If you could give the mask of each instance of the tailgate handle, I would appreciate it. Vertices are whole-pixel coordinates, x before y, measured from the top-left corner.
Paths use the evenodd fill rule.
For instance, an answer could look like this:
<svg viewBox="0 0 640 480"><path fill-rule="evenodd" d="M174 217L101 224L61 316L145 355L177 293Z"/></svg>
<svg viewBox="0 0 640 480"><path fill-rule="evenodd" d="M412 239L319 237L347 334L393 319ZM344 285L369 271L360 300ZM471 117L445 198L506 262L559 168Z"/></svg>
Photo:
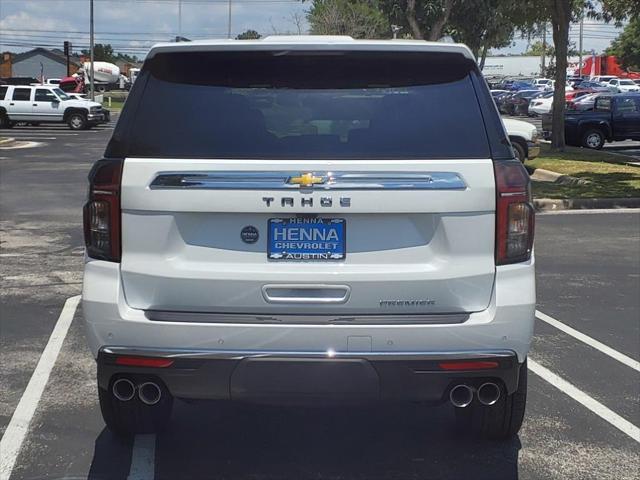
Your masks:
<svg viewBox="0 0 640 480"><path fill-rule="evenodd" d="M330 303L344 303L349 300L350 292L350 287L346 285L306 284L270 284L262 286L262 293L265 300L269 303L302 303L306 304L317 303L323 304Z"/></svg>

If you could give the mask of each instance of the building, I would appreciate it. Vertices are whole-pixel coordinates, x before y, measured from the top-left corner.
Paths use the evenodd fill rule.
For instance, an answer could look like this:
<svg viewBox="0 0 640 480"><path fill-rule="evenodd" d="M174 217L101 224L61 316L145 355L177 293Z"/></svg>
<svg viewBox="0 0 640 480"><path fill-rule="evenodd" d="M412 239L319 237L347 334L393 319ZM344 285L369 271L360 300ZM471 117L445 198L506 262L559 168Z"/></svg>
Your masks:
<svg viewBox="0 0 640 480"><path fill-rule="evenodd" d="M39 47L29 51L17 54L6 52L2 54L2 64L0 64L0 77L4 78L11 77L28 77L40 79L43 75L44 79L53 78L62 78L67 76L67 69L66 58L62 51L57 49L51 50ZM70 73L73 74L80 66L80 58L73 55L70 59Z"/></svg>

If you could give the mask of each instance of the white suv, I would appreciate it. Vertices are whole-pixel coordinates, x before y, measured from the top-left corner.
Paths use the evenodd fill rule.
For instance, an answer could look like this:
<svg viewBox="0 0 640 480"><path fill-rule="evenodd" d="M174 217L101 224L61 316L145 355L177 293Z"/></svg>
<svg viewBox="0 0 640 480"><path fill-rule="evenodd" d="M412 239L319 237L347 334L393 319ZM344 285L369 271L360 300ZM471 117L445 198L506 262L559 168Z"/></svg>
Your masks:
<svg viewBox="0 0 640 480"><path fill-rule="evenodd" d="M93 166L84 214L86 253L82 307L89 344L97 361L100 405L108 427L121 434L159 430L167 423L174 400L233 400L286 403L367 401L451 403L461 424L478 427L484 435L503 439L517 432L523 420L526 396L526 360L533 329L535 301L533 246L534 215L527 172L514 156L496 108L470 50L462 45L406 41L355 41L348 37L271 37L254 41L206 41L155 45L150 52L128 98L104 157Z"/></svg>
<svg viewBox="0 0 640 480"><path fill-rule="evenodd" d="M100 103L74 99L69 96L58 87L45 85L29 86L16 85L18 86L0 86L0 128L10 128L17 123L24 122L33 124L48 123L66 123L72 130L80 130L89 128L94 125L106 122L109 118L109 112L103 109Z"/></svg>
<svg viewBox="0 0 640 480"><path fill-rule="evenodd" d="M622 79L614 78L609 81L606 85L611 91L618 93L640 92L640 87L633 80L629 79Z"/></svg>

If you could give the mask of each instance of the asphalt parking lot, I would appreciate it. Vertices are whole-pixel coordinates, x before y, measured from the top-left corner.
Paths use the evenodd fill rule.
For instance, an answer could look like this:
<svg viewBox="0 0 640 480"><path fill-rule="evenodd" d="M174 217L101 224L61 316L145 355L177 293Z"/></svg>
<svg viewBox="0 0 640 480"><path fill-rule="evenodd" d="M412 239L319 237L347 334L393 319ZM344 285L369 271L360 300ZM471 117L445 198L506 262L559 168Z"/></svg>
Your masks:
<svg viewBox="0 0 640 480"><path fill-rule="evenodd" d="M81 308L75 308L81 290L83 245L80 208L85 198L86 176L91 164L100 157L113 125L105 125L86 132L72 132L63 127L14 128L10 136L39 143L39 147L0 151L0 332L0 435L0 480L11 479L182 479L563 479L639 479L640 462L640 210L542 214L538 216L536 246L539 312L531 356L527 417L519 437L507 443L485 442L453 434L453 414L449 405L428 410L418 405L389 408L302 409L178 402L168 430L158 436L143 435L124 443L105 429L98 409L94 364L83 337Z"/></svg>

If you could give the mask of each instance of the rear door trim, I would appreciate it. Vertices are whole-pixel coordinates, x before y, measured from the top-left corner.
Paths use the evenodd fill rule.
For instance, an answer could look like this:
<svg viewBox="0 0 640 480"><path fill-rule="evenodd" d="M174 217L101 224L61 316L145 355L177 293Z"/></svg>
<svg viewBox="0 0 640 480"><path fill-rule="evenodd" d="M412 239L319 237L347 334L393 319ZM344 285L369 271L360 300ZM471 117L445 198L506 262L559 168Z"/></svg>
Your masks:
<svg viewBox="0 0 640 480"><path fill-rule="evenodd" d="M345 172L260 171L189 171L187 172L159 172L148 187L153 190L166 189L223 190L465 190L468 186L457 172L359 172L355 171ZM299 178L308 178L310 183L305 183Z"/></svg>

